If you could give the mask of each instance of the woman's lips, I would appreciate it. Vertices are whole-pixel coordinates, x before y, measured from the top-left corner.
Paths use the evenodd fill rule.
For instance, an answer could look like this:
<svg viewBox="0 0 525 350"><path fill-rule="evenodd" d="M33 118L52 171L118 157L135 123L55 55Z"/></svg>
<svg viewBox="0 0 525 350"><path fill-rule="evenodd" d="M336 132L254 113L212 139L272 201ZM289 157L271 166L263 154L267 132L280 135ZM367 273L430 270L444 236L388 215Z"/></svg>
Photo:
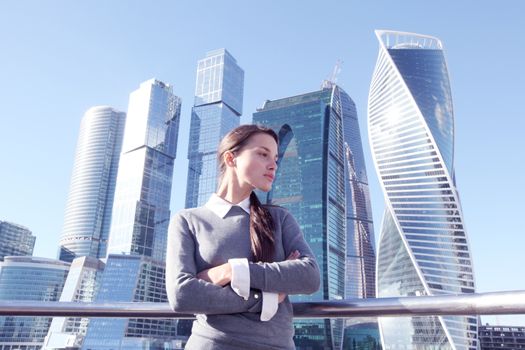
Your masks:
<svg viewBox="0 0 525 350"><path fill-rule="evenodd" d="M274 179L274 176L269 174L265 174L264 176L271 181L275 180Z"/></svg>

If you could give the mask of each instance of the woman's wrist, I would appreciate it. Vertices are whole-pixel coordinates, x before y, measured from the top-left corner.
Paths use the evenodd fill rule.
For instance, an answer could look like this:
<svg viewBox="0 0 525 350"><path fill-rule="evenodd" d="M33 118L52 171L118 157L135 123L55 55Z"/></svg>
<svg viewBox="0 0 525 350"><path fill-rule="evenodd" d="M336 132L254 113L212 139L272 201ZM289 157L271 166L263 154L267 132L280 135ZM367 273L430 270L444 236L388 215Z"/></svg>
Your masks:
<svg viewBox="0 0 525 350"><path fill-rule="evenodd" d="M232 268L230 263L226 263L222 265L221 266L221 274L222 272L221 281L223 283L219 283L223 286L228 284L231 283L232 277Z"/></svg>
<svg viewBox="0 0 525 350"><path fill-rule="evenodd" d="M197 274L197 278L201 279L206 281L217 285L224 286L230 283L232 278L232 269L229 263L226 263L221 265L208 269L202 271Z"/></svg>

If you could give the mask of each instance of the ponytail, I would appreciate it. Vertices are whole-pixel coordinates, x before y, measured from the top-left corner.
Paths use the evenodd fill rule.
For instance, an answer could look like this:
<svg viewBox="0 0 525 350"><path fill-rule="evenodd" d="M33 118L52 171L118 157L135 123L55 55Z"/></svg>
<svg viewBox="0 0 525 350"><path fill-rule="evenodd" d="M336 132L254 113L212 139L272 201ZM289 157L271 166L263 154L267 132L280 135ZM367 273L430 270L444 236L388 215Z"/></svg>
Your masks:
<svg viewBox="0 0 525 350"><path fill-rule="evenodd" d="M274 254L274 238L273 234L274 230L274 222L268 209L264 208L253 191L250 196L250 231L251 249L256 261L265 262L272 262Z"/></svg>

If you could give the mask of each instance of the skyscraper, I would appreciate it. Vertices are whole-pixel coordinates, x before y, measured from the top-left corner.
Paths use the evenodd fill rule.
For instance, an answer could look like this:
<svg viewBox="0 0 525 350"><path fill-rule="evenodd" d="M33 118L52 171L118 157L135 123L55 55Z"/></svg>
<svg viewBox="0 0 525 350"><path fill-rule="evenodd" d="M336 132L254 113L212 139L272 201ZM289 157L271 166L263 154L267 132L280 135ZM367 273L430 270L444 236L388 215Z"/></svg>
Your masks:
<svg viewBox="0 0 525 350"><path fill-rule="evenodd" d="M240 115L242 114L244 73L230 53L224 49L207 52L206 57L198 62L194 105L192 112L188 152L189 161L186 200L186 208L202 206L216 190L217 184L217 161L216 154L218 145L223 136L229 131L240 124Z"/></svg>
<svg viewBox="0 0 525 350"><path fill-rule="evenodd" d="M21 225L0 220L0 261L2 261L5 256L29 256L33 254L33 250L36 238L29 229Z"/></svg>
<svg viewBox="0 0 525 350"><path fill-rule="evenodd" d="M177 140L180 117L180 99L174 95L171 86L155 79L151 79L141 84L139 89L131 93L117 180L108 248L108 257L95 302L128 301L140 301L167 302L164 280L167 230L170 217L170 199L174 161L176 154ZM91 319L82 349L134 349L138 347L152 349L170 349L174 342L176 320L124 319L99 319Z"/></svg>
<svg viewBox="0 0 525 350"><path fill-rule="evenodd" d="M373 232L365 167L355 106L350 97L339 87L329 83L325 88L314 92L267 102L253 116L253 122L271 127L279 136L278 167L272 190L266 195L259 194L265 202L285 207L294 215L317 259L323 278L320 290L311 296L293 296L293 301L313 301L372 295L374 291L374 273ZM295 342L298 349L341 349L343 337L343 319L303 321L296 322Z"/></svg>
<svg viewBox="0 0 525 350"><path fill-rule="evenodd" d="M108 248L108 254L126 254L147 256L164 264L168 224L171 216L169 211L174 160L176 156L177 141L180 118L180 99L173 94L171 86L154 79L141 83L140 88L130 94L127 119L117 180Z"/></svg>
<svg viewBox="0 0 525 350"><path fill-rule="evenodd" d="M441 41L433 37L417 34L387 31L376 31L380 49L370 88L368 106L369 137L374 162L386 201L378 252L377 281L377 296L382 297L474 293L474 277L461 206L456 186L453 160L454 152L454 120L449 78ZM380 318L381 337L385 348L404 348L477 349L477 317L428 316L424 317Z"/></svg>
<svg viewBox="0 0 525 350"><path fill-rule="evenodd" d="M98 258L105 257L110 226L116 179L122 143L126 114L107 106L97 106L87 110L81 122L70 188L65 213L64 225L60 241L59 259L70 262L76 257L88 256Z"/></svg>
<svg viewBox="0 0 525 350"><path fill-rule="evenodd" d="M25 300L34 301L58 301L69 269L69 263L52 259L23 256L11 256L6 258L0 264L0 301L21 301ZM51 321L51 317L24 317L2 316L0 320L0 349L24 349L31 350L41 349Z"/></svg>

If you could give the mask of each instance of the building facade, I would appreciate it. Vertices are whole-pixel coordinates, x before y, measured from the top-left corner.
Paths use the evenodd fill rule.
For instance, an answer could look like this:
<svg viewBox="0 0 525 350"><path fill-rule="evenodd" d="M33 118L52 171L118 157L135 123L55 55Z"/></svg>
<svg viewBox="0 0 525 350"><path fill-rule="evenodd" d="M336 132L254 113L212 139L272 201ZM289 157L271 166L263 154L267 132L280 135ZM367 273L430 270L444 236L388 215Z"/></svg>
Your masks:
<svg viewBox="0 0 525 350"><path fill-rule="evenodd" d="M87 110L81 122L70 187L65 213L64 225L59 244L59 259L70 262L77 257L88 256L96 258L102 258L106 256L106 252L110 226L116 180L124 130L126 114L107 106L97 106Z"/></svg>
<svg viewBox="0 0 525 350"><path fill-rule="evenodd" d="M64 287L60 296L60 302L94 302L97 294L105 264L99 259L87 256L76 258L71 264L70 269ZM54 317L51 323L48 334L45 339L44 344L44 349L48 350L55 349L71 350L80 348L84 339L90 319L78 317Z"/></svg>
<svg viewBox="0 0 525 350"><path fill-rule="evenodd" d="M359 318L353 317L345 320L346 322L344 333L343 350L382 350L377 318Z"/></svg>
<svg viewBox="0 0 525 350"><path fill-rule="evenodd" d="M167 302L164 279L167 232L170 215L170 201L174 161L176 154L177 141L180 118L180 99L174 95L171 86L155 79L151 79L141 84L139 89L131 93L116 186L108 248L108 257L101 281L100 288L95 300L99 302L120 301ZM171 349L175 335L176 320L123 319L92 319L89 325L82 349L136 349L139 343L141 348L154 349Z"/></svg>
<svg viewBox="0 0 525 350"><path fill-rule="evenodd" d="M323 278L320 290L311 296L292 296L293 301L310 301L362 297L374 294L374 239L365 166L355 106L349 96L338 86L332 84L318 91L268 102L253 115L253 123L269 126L279 135L278 168L272 190L266 194L259 193L263 203L279 205L286 208L294 215L317 259ZM299 321L295 323L296 333L295 342L298 349L340 349L342 345L344 324L342 319L328 320Z"/></svg>
<svg viewBox="0 0 525 350"><path fill-rule="evenodd" d="M3 261L6 256L32 256L36 238L29 229L21 225L5 221L0 221L0 261Z"/></svg>
<svg viewBox="0 0 525 350"><path fill-rule="evenodd" d="M480 350L495 350L499 349L512 350L518 350L525 349L525 327L521 326L493 326L486 324L488 325L480 325L479 330Z"/></svg>
<svg viewBox="0 0 525 350"><path fill-rule="evenodd" d="M182 349L182 344L187 338L177 336L177 322L171 319L123 318L93 318L90 322L88 331L81 349L96 350L125 349L129 350L138 349L160 350L173 349ZM167 296L165 288L165 266L147 257L136 255L109 255L98 292L95 301L97 303L106 303L127 301L136 302L150 302L163 303L167 302Z"/></svg>
<svg viewBox="0 0 525 350"><path fill-rule="evenodd" d="M386 31L375 31L381 46L369 92L368 111L369 138L375 166L386 201L378 252L377 273L377 296L385 297L474 293L474 275L461 206L455 180L454 165L454 119L449 79L442 44L437 38L417 34ZM443 316L424 317L380 318L380 328L384 349L477 349L477 317Z"/></svg>
<svg viewBox="0 0 525 350"><path fill-rule="evenodd" d="M225 48L206 53L206 57L198 62L194 105L192 111L188 152L188 171L186 201L186 208L198 207L206 203L210 195L216 191L217 183L217 160L216 153L219 142L226 133L240 124L240 117L242 113L244 80L244 72L237 64L235 59Z"/></svg>
<svg viewBox="0 0 525 350"><path fill-rule="evenodd" d="M64 285L69 268L69 263L57 260L24 256L8 256L0 264L0 300L5 301L58 301ZM0 350L22 349L27 350L37 350L42 348L46 336L52 319L48 317L25 317L4 316L0 318Z"/></svg>

